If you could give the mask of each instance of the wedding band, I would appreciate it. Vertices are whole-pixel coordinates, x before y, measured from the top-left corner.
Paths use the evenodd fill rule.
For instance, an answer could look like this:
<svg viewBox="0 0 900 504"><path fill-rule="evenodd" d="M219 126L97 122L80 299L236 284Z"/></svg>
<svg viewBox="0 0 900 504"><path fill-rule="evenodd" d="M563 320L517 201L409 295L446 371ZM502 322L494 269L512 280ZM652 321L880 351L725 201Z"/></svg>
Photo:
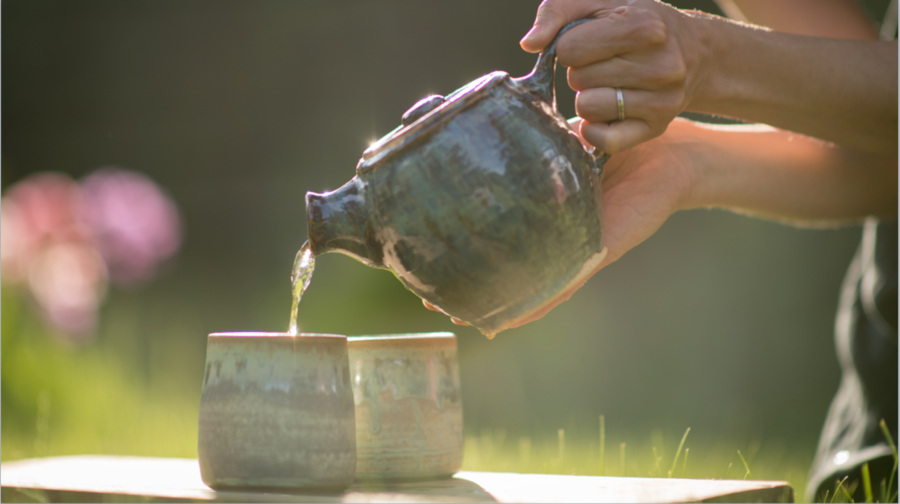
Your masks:
<svg viewBox="0 0 900 504"><path fill-rule="evenodd" d="M625 107L623 93L621 88L615 88L618 114L618 121L621 121L625 119Z"/></svg>

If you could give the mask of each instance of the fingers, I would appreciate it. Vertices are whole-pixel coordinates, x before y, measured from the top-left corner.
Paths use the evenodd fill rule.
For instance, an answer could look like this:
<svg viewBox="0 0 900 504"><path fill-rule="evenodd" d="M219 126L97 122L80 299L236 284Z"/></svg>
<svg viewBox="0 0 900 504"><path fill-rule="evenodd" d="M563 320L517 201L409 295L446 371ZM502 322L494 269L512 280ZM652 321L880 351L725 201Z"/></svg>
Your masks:
<svg viewBox="0 0 900 504"><path fill-rule="evenodd" d="M624 0L544 0L539 6L533 26L520 42L521 47L528 52L539 52L547 46L564 26L574 21L582 19L593 19L593 21L574 27L560 38L558 54L560 63L566 66L579 66L595 61L607 59L644 48L662 45L668 40L668 27L658 13L651 9L625 4Z"/></svg>
<svg viewBox="0 0 900 504"><path fill-rule="evenodd" d="M521 42L522 48L532 51L540 50L552 41L558 30L573 20L593 18L588 22L574 27L558 39L557 54L559 63L568 67L568 84L577 92L576 111L585 121L580 126L582 139L610 154L618 152L660 135L677 115L687 109L691 98L696 95L691 83L696 81L689 70L696 66L690 58L692 53L682 48L680 35L691 32L684 15L666 3L649 0L543 0L538 10L534 26ZM620 113L615 89L623 89L624 114Z"/></svg>
<svg viewBox="0 0 900 504"><path fill-rule="evenodd" d="M671 88L683 88L687 73L687 68L683 59L674 54L664 56L654 55L650 57L640 57L644 55L630 55L626 58L614 58L578 67L570 67L567 71L567 80L570 87L574 90L578 91L589 88L606 87L616 87L655 90L665 90Z"/></svg>
<svg viewBox="0 0 900 504"><path fill-rule="evenodd" d="M566 32L559 40L557 50L559 64L570 67L578 67L599 61L609 60L614 57L644 52L663 46L668 38L668 31L665 23L658 14L645 8L619 5L613 7L598 9L593 15L594 20L577 26Z"/></svg>
<svg viewBox="0 0 900 504"><path fill-rule="evenodd" d="M534 53L543 50L553 39L560 30L570 22L595 16L596 14L615 2L604 0L543 0L539 6L533 26L520 41L520 45L525 51Z"/></svg>
<svg viewBox="0 0 900 504"><path fill-rule="evenodd" d="M600 87L587 89L576 93L575 104L575 110L579 117L594 123L609 122L625 118L642 119L654 125L654 129L659 129L658 133L662 132L663 124L668 123L681 112L683 100L680 89L674 89L670 91L651 91L636 89L620 88L622 95L622 117L618 117L620 112L616 89L611 87Z"/></svg>
<svg viewBox="0 0 900 504"><path fill-rule="evenodd" d="M658 136L664 132L666 126L663 125L662 131L658 131L643 119L627 118L625 120L608 123L594 123L586 120L581 123L580 134L588 142L607 154L616 154Z"/></svg>
<svg viewBox="0 0 900 504"><path fill-rule="evenodd" d="M444 311L436 307L427 301L423 300L423 305L429 310L437 312L446 314ZM460 319L451 316L451 323L458 325L469 325L468 323Z"/></svg>
<svg viewBox="0 0 900 504"><path fill-rule="evenodd" d="M611 98L606 104L595 103L589 104L589 109L578 111L580 116L568 120L569 125L578 135L583 144L595 146L602 152L612 155L627 149L647 140L657 137L665 130L665 126L658 133L646 120L635 118L627 118L622 121L618 121L618 108L615 96L615 90L611 89L601 90L606 92ZM596 123L580 117L581 114L587 114L595 118ZM610 175L610 170L604 169L605 179ZM578 106L580 93L576 97L576 109Z"/></svg>
<svg viewBox="0 0 900 504"><path fill-rule="evenodd" d="M622 117L619 117L619 107L616 88L592 88L576 93L575 110L578 116L590 122L610 122L619 120L629 117L642 117L644 111L634 105L642 103L635 98L643 92L632 90L622 89L623 105Z"/></svg>

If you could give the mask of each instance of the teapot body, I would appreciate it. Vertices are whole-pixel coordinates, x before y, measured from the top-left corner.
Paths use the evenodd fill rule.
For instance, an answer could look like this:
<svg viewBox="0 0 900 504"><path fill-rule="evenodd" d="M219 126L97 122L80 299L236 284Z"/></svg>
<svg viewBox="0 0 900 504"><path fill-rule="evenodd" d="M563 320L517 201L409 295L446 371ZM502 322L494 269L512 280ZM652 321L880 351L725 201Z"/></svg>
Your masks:
<svg viewBox="0 0 900 504"><path fill-rule="evenodd" d="M409 126L414 134L388 136L362 155L355 177L339 189L325 194L307 193L310 244L314 254L335 251L345 253L370 266L389 269L409 290L446 314L466 322L490 336L523 322L587 280L602 260L602 222L600 196L600 178L604 158L585 148L552 103L503 72L494 72L466 86L477 91L477 97L442 110L430 111ZM465 94L447 100L468 100Z"/></svg>

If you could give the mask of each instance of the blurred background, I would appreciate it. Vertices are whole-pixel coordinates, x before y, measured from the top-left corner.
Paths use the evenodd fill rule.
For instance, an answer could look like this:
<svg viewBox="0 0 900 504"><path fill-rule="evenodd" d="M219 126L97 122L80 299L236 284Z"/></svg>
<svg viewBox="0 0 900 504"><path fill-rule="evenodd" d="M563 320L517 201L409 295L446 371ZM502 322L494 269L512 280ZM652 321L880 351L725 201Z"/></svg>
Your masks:
<svg viewBox="0 0 900 504"><path fill-rule="evenodd" d="M82 277L56 287L73 296L82 288L91 301L58 314L31 277L18 275L4 262L2 303L2 460L71 453L106 453L195 457L197 412L208 332L287 329L290 304L290 270L295 253L306 238L304 192L334 189L352 177L360 154L371 141L394 129L404 111L427 93L446 94L493 69L526 75L536 59L517 46L531 24L538 1L507 0L436 2L405 0L319 2L200 0L191 1L7 0L2 3L2 185L5 201L25 182L72 194L80 209L106 193L113 222L98 233L95 219L75 235L138 237L118 248L94 239L59 239L97 247L71 260ZM598 417L604 415L608 446L665 438L674 443L689 426L692 442L748 451L747 446L766 447L808 463L839 375L831 338L840 282L860 236L860 228L800 229L719 211L677 213L654 237L593 278L570 300L536 323L502 333L493 342L428 310L388 272L370 269L338 253L321 256L300 310L301 330L349 334L451 330L458 333L466 434L496 439L557 438L560 428L572 439L597 444ZM561 80L558 103L564 115L574 116L573 95ZM717 11L711 1L674 2L675 6ZM871 0L865 5L878 20L888 2ZM2 235L5 252L11 235L6 205Z"/></svg>

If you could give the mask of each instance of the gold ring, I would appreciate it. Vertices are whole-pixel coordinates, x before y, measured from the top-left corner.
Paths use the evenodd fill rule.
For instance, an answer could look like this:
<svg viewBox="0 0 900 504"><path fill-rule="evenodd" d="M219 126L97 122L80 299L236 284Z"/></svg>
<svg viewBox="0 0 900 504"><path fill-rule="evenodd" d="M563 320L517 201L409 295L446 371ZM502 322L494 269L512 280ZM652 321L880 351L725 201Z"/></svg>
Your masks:
<svg viewBox="0 0 900 504"><path fill-rule="evenodd" d="M617 105L618 115L618 121L621 121L625 119L625 107L623 93L621 88L615 88L616 94Z"/></svg>

